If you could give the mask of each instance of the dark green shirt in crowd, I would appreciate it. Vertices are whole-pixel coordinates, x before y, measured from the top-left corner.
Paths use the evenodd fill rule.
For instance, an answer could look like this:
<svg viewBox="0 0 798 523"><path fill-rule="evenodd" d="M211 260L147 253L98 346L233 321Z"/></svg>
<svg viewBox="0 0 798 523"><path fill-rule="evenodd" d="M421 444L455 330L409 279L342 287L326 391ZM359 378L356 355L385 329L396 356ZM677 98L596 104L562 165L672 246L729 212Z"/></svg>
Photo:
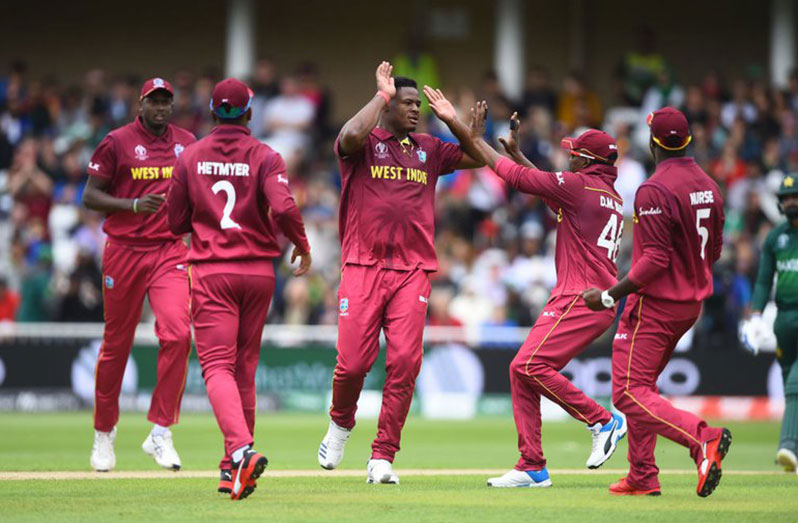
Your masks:
<svg viewBox="0 0 798 523"><path fill-rule="evenodd" d="M774 274L778 275L776 286L776 304L779 309L785 308L798 309L798 228L792 226L788 221L772 229L767 237L763 246L753 297L752 309L756 311L762 311L769 300L773 282Z"/></svg>

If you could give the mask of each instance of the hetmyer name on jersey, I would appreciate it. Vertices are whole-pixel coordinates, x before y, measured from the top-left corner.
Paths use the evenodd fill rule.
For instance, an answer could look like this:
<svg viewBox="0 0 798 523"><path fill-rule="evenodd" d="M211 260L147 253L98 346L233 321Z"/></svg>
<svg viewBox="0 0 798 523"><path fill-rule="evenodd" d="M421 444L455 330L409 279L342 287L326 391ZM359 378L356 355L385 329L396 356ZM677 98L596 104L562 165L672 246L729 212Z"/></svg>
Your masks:
<svg viewBox="0 0 798 523"><path fill-rule="evenodd" d="M234 176L249 176L250 168L249 164L243 163L220 162L202 161L197 161L197 173L203 175Z"/></svg>

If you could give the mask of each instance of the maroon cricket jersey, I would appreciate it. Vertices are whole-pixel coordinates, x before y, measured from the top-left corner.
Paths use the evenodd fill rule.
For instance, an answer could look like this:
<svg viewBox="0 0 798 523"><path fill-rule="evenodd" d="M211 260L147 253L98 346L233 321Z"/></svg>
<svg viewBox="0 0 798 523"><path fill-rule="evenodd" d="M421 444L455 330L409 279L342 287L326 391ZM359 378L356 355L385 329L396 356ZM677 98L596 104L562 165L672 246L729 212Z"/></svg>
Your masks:
<svg viewBox="0 0 798 523"><path fill-rule="evenodd" d="M195 136L188 131L169 123L163 135L157 136L148 131L141 122L139 117L133 122L110 132L101 142L93 153L87 169L88 175L111 180L107 193L118 198L138 198L148 194L167 194L177 159L185 148L196 141ZM138 214L131 211L119 211L106 214L103 230L110 238L121 243L136 244L148 244L174 240L178 237L168 229L165 205L153 214Z"/></svg>
<svg viewBox="0 0 798 523"><path fill-rule="evenodd" d="M623 202L613 186L618 172L614 166L595 164L579 172L547 172L519 165L503 157L496 164L495 172L510 185L520 191L540 196L557 215L557 238L555 254L557 281L551 296L580 294L589 287L608 288L616 283L617 273L616 260L623 230Z"/></svg>
<svg viewBox="0 0 798 523"><path fill-rule="evenodd" d="M176 234L192 232L188 261L192 263L201 262L232 262L265 261L280 255L280 250L269 214L288 238L303 252L311 252L301 216L289 188L285 165L280 155L251 136L248 128L237 125L217 125L210 134L185 150L178 161L167 200L168 219L171 230Z"/></svg>
<svg viewBox="0 0 798 523"><path fill-rule="evenodd" d="M370 266L374 265L397 270L410 270L418 268L428 271L436 271L438 266L434 245L434 213L435 189L437 178L454 170L463 156L459 145L444 142L430 135L409 133L409 144L403 144L389 132L381 128L375 128L369 135L363 149L342 158L336 139L335 152L338 157L342 180L342 190L339 217L339 230L342 246L342 265L350 264Z"/></svg>
<svg viewBox="0 0 798 523"><path fill-rule="evenodd" d="M701 301L713 293L712 265L721 255L723 226L725 221L722 196L716 183L690 158L672 158L659 163L653 176L638 188L635 199L634 212L633 262L628 278L640 288L639 294L675 301Z"/></svg>

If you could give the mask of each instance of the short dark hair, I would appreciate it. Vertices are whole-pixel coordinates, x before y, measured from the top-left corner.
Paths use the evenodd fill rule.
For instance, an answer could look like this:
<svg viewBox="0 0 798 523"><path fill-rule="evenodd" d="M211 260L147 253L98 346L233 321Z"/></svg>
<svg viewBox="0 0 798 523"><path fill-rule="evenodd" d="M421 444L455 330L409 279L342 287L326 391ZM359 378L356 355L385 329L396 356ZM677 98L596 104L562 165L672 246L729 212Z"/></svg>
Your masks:
<svg viewBox="0 0 798 523"><path fill-rule="evenodd" d="M394 78L394 85L397 90L404 87L410 87L416 89L418 89L416 81L406 77L398 76Z"/></svg>

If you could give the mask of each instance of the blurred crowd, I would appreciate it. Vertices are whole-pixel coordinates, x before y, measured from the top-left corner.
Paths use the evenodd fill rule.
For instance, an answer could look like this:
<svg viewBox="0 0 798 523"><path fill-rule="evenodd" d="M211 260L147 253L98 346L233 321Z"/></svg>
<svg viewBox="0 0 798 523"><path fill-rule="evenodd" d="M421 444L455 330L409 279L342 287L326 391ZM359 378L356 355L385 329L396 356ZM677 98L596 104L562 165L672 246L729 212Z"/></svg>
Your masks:
<svg viewBox="0 0 798 523"><path fill-rule="evenodd" d="M772 87L761 69L751 67L730 79L711 69L695 83L683 83L664 57L644 48L619 59L613 95L601 99L578 71L554 79L543 66L530 69L522 99L512 100L504 94L494 72L486 72L476 86L450 86L438 72L434 57L420 50L397 57L395 74L441 79L443 89L464 117L475 100L486 99L490 108L487 134L494 140L508 132L510 115L516 110L522 118L521 148L540 169L564 170L568 158L559 146L561 137L577 134L587 127L601 127L617 139L619 148L617 189L624 198L627 223L618 269L625 274L630 263L632 202L636 188L654 171L648 150L647 113L668 104L685 111L694 135L689 152L720 185L727 201L724 255L716 267L715 296L708 301L698 331L723 344L749 303L760 247L767 232L781 220L774 194L784 173L798 171L798 71L791 76L787 90ZM94 148L107 132L136 118L139 90L143 77L110 76L102 70L89 70L80 85L63 85L56 77L34 78L20 61L0 76L0 321L102 321L101 260L103 246L102 217L80 206L87 162ZM428 318L431 325L530 326L543 307L555 280L553 252L555 217L538 198L511 191L487 168L457 172L438 180L436 243L441 269L435 274ZM270 59L259 60L249 81L254 91L252 133L283 154L313 249L315 266L309 278L292 278L282 266L269 322L301 324L334 324L337 320L336 288L340 273L337 215L341 181L331 145L342 122L331 122L333 100L316 64L304 62L291 71L279 71ZM195 73L183 70L171 77L175 90L173 122L203 137L212 126L206 105L219 72ZM426 111L419 130L453 141L447 129Z"/></svg>

